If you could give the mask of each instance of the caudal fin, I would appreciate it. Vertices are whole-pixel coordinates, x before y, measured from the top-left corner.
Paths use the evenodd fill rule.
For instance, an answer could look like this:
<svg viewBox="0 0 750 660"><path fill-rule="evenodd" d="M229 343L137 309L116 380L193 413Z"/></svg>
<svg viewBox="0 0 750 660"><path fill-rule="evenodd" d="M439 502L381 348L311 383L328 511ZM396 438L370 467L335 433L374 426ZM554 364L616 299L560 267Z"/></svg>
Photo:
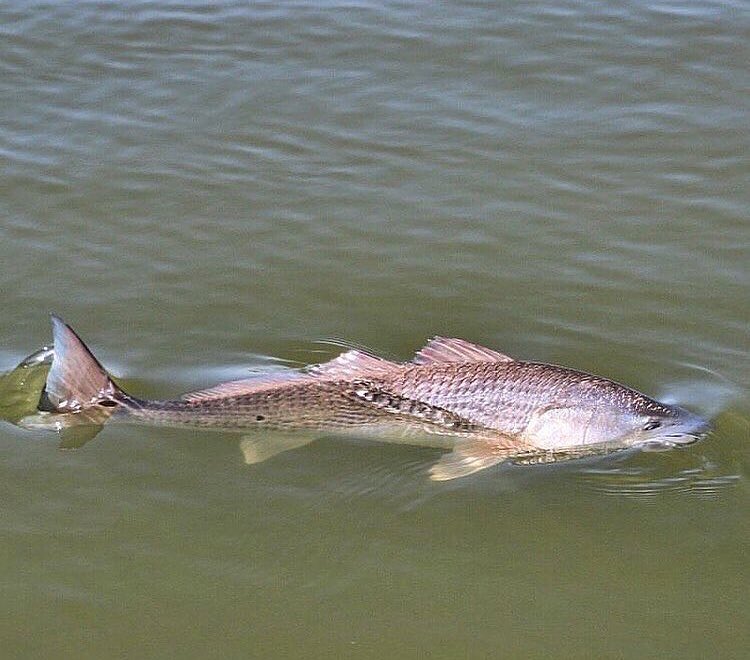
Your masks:
<svg viewBox="0 0 750 660"><path fill-rule="evenodd" d="M80 416L73 424L101 424L109 418L116 408L127 396L112 381L102 366L72 329L57 316L52 315L54 355L40 404L40 409L59 414L68 414Z"/></svg>

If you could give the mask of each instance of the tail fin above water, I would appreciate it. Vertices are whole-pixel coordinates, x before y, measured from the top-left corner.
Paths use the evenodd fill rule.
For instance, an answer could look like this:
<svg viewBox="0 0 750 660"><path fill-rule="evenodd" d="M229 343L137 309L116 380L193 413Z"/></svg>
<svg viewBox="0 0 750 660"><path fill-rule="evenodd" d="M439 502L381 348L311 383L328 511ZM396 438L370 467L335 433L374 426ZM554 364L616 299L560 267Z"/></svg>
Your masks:
<svg viewBox="0 0 750 660"><path fill-rule="evenodd" d="M65 422L57 424L58 428L85 424L100 425L106 421L127 396L110 378L106 371L74 331L59 317L52 315L54 355L40 404L40 410L58 414L66 414Z"/></svg>

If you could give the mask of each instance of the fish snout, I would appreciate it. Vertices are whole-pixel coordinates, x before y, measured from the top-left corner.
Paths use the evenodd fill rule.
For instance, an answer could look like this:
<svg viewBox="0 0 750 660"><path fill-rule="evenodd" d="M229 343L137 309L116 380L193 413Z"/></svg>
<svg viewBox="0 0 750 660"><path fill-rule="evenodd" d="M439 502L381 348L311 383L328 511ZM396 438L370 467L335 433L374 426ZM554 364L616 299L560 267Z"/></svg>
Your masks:
<svg viewBox="0 0 750 660"><path fill-rule="evenodd" d="M695 414L680 408L679 411L679 421L676 428L667 432L667 437L672 437L682 444L691 444L706 437L711 430L711 425L707 420Z"/></svg>
<svg viewBox="0 0 750 660"><path fill-rule="evenodd" d="M712 429L708 421L697 415L681 408L675 408L675 415L669 421L660 425L658 430L654 429L653 434L643 442L644 449L654 451L691 445L705 438Z"/></svg>

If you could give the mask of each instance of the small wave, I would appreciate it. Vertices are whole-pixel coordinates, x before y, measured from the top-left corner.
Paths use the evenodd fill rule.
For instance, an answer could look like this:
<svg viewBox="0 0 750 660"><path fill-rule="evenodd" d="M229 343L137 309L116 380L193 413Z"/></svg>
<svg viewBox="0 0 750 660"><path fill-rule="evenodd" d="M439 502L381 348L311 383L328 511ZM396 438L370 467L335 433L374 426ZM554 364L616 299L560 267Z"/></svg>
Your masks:
<svg viewBox="0 0 750 660"><path fill-rule="evenodd" d="M666 494L675 495L684 494L706 499L715 499L721 496L726 490L735 486L741 480L742 475L726 469L726 466L708 460L704 457L695 457L694 464L675 470L674 461L669 457L654 465L602 465L580 469L576 478L592 490L607 495L630 498L647 501L654 500ZM641 459L634 456L633 460Z"/></svg>

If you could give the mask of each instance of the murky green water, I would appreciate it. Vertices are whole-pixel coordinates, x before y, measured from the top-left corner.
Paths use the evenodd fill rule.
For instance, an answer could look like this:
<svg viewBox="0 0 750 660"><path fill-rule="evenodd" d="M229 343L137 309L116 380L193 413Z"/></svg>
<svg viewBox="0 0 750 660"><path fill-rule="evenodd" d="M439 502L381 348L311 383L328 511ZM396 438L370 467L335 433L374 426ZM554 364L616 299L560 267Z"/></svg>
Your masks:
<svg viewBox="0 0 750 660"><path fill-rule="evenodd" d="M109 428L80 451L60 452L54 436L0 424L0 633L4 657L317 657L409 658L422 657L742 657L749 644L747 551L750 540L750 229L748 188L750 20L745 2L638 2L599 3L264 3L5 3L0 10L0 372L49 341L48 311L64 315L135 394L164 397L259 370L323 360L336 349L317 340L338 336L404 360L433 333L462 336L524 358L560 363L605 375L710 417L718 430L708 441L677 452L620 455L552 466L496 468L456 482L434 484L426 476L440 450L326 438L256 466L244 466L235 436L126 426ZM0 406L7 418L20 406L6 392Z"/></svg>

